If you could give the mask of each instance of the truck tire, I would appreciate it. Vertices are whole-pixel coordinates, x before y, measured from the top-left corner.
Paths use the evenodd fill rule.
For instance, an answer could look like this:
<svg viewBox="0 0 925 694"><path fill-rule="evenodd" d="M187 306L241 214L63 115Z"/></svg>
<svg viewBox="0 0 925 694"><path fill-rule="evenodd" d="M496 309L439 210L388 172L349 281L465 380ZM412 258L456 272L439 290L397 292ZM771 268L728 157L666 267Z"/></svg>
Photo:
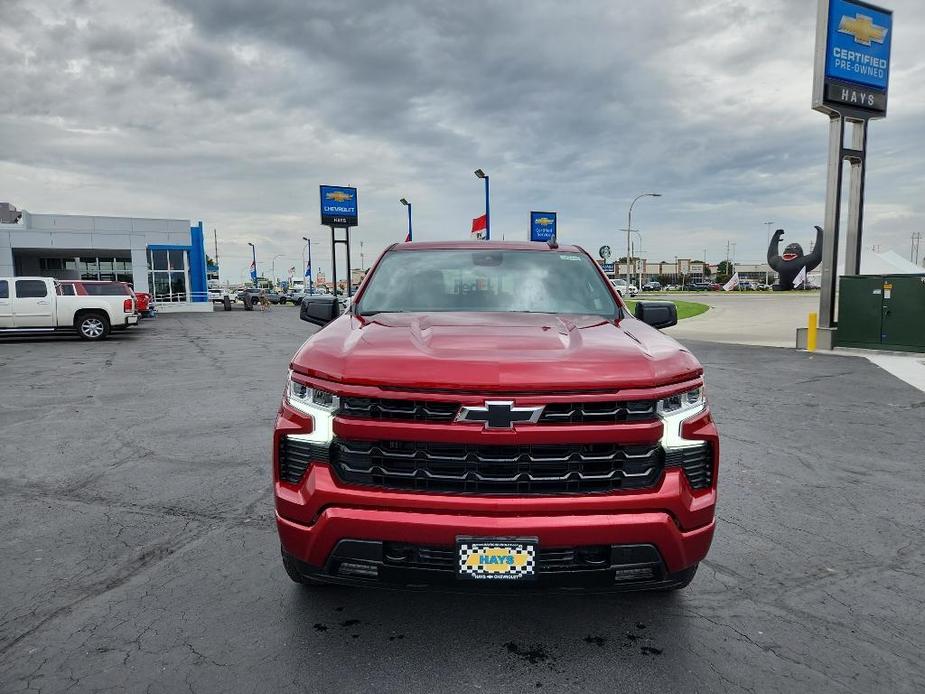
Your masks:
<svg viewBox="0 0 925 694"><path fill-rule="evenodd" d="M75 326L80 337L85 340L92 341L104 339L109 335L111 328L107 317L104 313L91 312L80 315L75 322Z"/></svg>
<svg viewBox="0 0 925 694"><path fill-rule="evenodd" d="M226 296L223 298L223 302L224 311L230 311L232 310L231 301L230 297Z"/></svg>

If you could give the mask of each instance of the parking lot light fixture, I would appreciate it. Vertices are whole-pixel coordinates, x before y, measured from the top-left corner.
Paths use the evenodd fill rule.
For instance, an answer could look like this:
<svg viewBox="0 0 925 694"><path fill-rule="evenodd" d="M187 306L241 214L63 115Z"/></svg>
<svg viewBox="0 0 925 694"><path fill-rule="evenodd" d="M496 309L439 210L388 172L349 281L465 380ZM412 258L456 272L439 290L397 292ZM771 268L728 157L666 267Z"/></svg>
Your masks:
<svg viewBox="0 0 925 694"><path fill-rule="evenodd" d="M485 240L490 240L490 186L489 177L483 170L479 168L474 173L477 178L485 180L485 215L486 219Z"/></svg>
<svg viewBox="0 0 925 694"><path fill-rule="evenodd" d="M407 207L408 225L408 229L406 237L405 242L410 242L413 240L412 229L412 206L410 202L405 198L400 199L401 204Z"/></svg>
<svg viewBox="0 0 925 694"><path fill-rule="evenodd" d="M313 295L313 284L311 256L311 241L308 237L304 236L302 238L306 243L306 245L303 249L303 285L305 276L308 276L309 295ZM306 266L305 262L305 248L306 246L308 251L308 262Z"/></svg>
<svg viewBox="0 0 925 694"><path fill-rule="evenodd" d="M629 206L627 227L626 246L627 251L626 258L626 281L628 286L630 283L630 255L631 251L630 247L631 243L631 238L630 234L632 227L631 220L633 207L638 200L644 197L660 197L663 195L659 193L644 193L635 197Z"/></svg>

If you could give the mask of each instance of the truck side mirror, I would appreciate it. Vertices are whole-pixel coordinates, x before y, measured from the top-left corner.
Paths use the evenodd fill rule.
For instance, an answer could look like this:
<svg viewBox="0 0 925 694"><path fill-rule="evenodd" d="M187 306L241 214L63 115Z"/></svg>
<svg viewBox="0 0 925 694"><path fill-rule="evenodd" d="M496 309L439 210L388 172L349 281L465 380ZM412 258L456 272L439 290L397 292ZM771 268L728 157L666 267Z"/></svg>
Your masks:
<svg viewBox="0 0 925 694"><path fill-rule="evenodd" d="M340 308L339 303L335 297L326 295L310 295L304 297L301 303L300 314L300 319L321 326L325 326L340 315Z"/></svg>
<svg viewBox="0 0 925 694"><path fill-rule="evenodd" d="M636 303L634 311L634 317L657 329L662 329L676 325L678 321L676 305L672 302L658 301L641 301Z"/></svg>

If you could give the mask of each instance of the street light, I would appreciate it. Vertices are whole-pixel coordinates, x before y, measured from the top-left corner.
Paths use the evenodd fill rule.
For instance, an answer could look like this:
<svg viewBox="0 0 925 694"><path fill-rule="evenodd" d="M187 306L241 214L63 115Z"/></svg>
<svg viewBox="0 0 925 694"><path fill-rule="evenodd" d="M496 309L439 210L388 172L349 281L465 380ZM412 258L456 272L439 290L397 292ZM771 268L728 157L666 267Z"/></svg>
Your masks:
<svg viewBox="0 0 925 694"><path fill-rule="evenodd" d="M303 247L303 273L307 274L309 282L309 295L313 295L313 279L312 274L311 251L311 240L304 236L303 235L302 239L306 242L306 246L308 250L308 263L306 268L305 261L305 247ZM304 276L303 281L304 283Z"/></svg>
<svg viewBox="0 0 925 694"><path fill-rule="evenodd" d="M627 250L626 261L626 277L627 287L630 283L630 247L631 243L630 238L630 232L632 228L631 219L633 207L638 200L644 197L661 197L661 193L646 193L638 195L634 198L629 207L627 229L627 242L626 246Z"/></svg>
<svg viewBox="0 0 925 694"><path fill-rule="evenodd" d="M254 284L254 288L257 289L257 266L255 246L252 242L248 242L248 244L252 249L252 258L251 277Z"/></svg>
<svg viewBox="0 0 925 694"><path fill-rule="evenodd" d="M404 198L400 199L401 204L407 207L408 221L408 230L405 242L412 242L412 206L410 202Z"/></svg>
<svg viewBox="0 0 925 694"><path fill-rule="evenodd" d="M490 240L490 209L489 186L489 176L481 169L476 169L474 173L477 178L485 180L485 205L486 227L486 231L485 240Z"/></svg>

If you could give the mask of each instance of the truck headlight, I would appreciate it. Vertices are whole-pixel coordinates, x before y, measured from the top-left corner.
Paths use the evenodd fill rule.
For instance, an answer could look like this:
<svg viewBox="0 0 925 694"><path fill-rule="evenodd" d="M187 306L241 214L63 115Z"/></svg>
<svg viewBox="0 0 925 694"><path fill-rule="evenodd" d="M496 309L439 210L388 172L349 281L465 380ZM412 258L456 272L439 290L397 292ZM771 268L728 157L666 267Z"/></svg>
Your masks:
<svg viewBox="0 0 925 694"><path fill-rule="evenodd" d="M339 398L334 394L308 386L292 379L290 374L287 393L289 404L298 410L310 415L314 415L319 411L327 413L331 413L339 407Z"/></svg>
<svg viewBox="0 0 925 694"><path fill-rule="evenodd" d="M703 386L699 386L658 401L657 412L663 423L663 435L661 443L667 452L673 449L694 447L703 445L702 441L684 439L680 432L683 422L704 409L706 404L705 395Z"/></svg>
<svg viewBox="0 0 925 694"><path fill-rule="evenodd" d="M339 397L329 392L311 387L294 380L290 371L286 395L286 401L294 409L311 417L313 421L312 433L306 434L296 434L289 437L313 443L330 443L333 439L333 425L334 413L339 407Z"/></svg>
<svg viewBox="0 0 925 694"><path fill-rule="evenodd" d="M673 415L692 410L696 410L701 408L705 401L704 390L702 385L687 391L673 395L658 402L657 410L660 415Z"/></svg>

